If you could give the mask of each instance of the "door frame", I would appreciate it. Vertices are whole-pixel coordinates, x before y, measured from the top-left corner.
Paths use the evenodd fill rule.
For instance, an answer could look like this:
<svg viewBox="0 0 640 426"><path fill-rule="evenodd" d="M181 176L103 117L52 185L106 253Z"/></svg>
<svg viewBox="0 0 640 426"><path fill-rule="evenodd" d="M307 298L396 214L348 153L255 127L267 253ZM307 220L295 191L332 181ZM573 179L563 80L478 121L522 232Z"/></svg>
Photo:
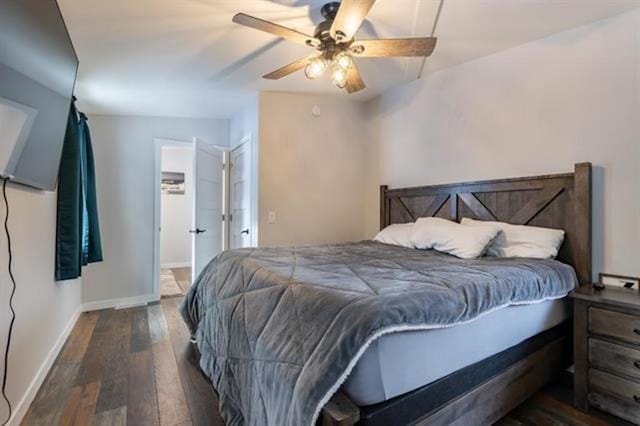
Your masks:
<svg viewBox="0 0 640 426"><path fill-rule="evenodd" d="M160 255L161 233L161 187L162 165L162 148L168 146L187 148L194 149L194 142L161 138L154 138L154 145L155 154L154 165L154 228L154 247L153 254L154 258L153 263L153 295L155 301L159 301L161 297L160 292ZM193 175L191 180L193 183ZM193 259L193 252L191 256Z"/></svg>
<svg viewBox="0 0 640 426"><path fill-rule="evenodd" d="M258 202L257 196L258 190L257 182L258 176L257 165L258 163L257 150L253 140L252 134L249 133L241 138L229 149L227 161L227 168L225 166L227 195L226 199L227 207L227 218L231 213L232 187L231 182L232 152L248 143L251 159L249 166L250 172L249 197L250 203L249 210L251 231L250 234L250 245L257 248L258 242L258 210L257 212ZM225 238L227 242L227 249L231 248L231 238L232 226L232 220L226 222L226 234Z"/></svg>

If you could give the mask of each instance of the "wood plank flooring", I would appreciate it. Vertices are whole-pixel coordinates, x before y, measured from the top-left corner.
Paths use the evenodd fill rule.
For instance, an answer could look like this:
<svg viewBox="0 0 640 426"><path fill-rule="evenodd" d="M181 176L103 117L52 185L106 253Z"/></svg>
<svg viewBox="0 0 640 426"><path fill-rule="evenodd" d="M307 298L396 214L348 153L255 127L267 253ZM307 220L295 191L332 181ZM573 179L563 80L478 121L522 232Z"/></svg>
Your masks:
<svg viewBox="0 0 640 426"><path fill-rule="evenodd" d="M546 425L555 426L562 426L566 425L577 426L600 426L604 425L633 426L632 424L597 410L592 410L588 413L584 413L574 408L572 404L573 399L572 382L573 378L571 374L567 373L556 382L548 386L515 409L497 423L496 426Z"/></svg>
<svg viewBox="0 0 640 426"><path fill-rule="evenodd" d="M23 420L22 425L169 425L207 425L220 426L224 424L219 414L217 397L208 381L198 368L198 353L189 341L189 333L178 311L181 298L170 298L149 306L120 310L107 310L82 314ZM574 409L571 404L572 396L570 380L564 377L558 382L548 387L514 410L499 422L497 426L528 425L627 425L628 423L597 412L586 414Z"/></svg>
<svg viewBox="0 0 640 426"><path fill-rule="evenodd" d="M206 425L223 426L217 410L218 400L208 381L198 368L197 353L189 341L189 333L178 312L179 298L173 298L145 307L120 310L107 310L82 314L23 420L22 425Z"/></svg>

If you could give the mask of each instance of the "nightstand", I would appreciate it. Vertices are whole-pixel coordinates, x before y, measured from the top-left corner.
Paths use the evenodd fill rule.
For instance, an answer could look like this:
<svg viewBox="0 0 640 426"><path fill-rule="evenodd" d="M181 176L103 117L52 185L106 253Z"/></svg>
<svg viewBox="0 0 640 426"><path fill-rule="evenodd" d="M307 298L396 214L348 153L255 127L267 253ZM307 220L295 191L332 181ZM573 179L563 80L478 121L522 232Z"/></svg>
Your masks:
<svg viewBox="0 0 640 426"><path fill-rule="evenodd" d="M583 286L570 295L574 300L574 402L577 408L584 410L593 407L640 425L640 293L636 290L613 287L598 291L589 286Z"/></svg>

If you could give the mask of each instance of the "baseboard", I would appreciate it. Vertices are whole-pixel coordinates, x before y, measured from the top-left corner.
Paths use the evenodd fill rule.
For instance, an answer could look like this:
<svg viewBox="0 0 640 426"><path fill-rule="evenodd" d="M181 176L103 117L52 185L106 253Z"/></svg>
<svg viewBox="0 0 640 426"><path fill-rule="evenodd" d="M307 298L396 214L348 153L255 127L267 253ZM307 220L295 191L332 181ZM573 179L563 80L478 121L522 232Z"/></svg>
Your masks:
<svg viewBox="0 0 640 426"><path fill-rule="evenodd" d="M21 400L16 405L12 416L8 423L8 426L16 426L21 423L29 408L32 403L57 357L74 327L80 315L83 311L83 306L80 306L72 316L57 340L53 347L47 355L30 384Z"/></svg>
<svg viewBox="0 0 640 426"><path fill-rule="evenodd" d="M156 301L158 300L157 296L151 294L147 295L137 296L132 297L90 302L84 303L82 307L83 311L86 312L105 309L119 309L141 305Z"/></svg>
<svg viewBox="0 0 640 426"><path fill-rule="evenodd" d="M170 263L165 263L161 264L161 269L165 269L178 268L190 267L191 266L191 262L168 262Z"/></svg>

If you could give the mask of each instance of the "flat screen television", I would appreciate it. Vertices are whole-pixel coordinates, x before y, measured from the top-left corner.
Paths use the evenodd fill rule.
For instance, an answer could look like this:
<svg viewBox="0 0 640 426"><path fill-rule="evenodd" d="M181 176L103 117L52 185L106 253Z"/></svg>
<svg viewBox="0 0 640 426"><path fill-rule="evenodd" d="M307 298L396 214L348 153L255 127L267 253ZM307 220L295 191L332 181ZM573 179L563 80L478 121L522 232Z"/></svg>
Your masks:
<svg viewBox="0 0 640 426"><path fill-rule="evenodd" d="M44 190L55 190L58 171L78 65L78 60L58 5L56 0L0 0L0 176L9 177L16 182Z"/></svg>

